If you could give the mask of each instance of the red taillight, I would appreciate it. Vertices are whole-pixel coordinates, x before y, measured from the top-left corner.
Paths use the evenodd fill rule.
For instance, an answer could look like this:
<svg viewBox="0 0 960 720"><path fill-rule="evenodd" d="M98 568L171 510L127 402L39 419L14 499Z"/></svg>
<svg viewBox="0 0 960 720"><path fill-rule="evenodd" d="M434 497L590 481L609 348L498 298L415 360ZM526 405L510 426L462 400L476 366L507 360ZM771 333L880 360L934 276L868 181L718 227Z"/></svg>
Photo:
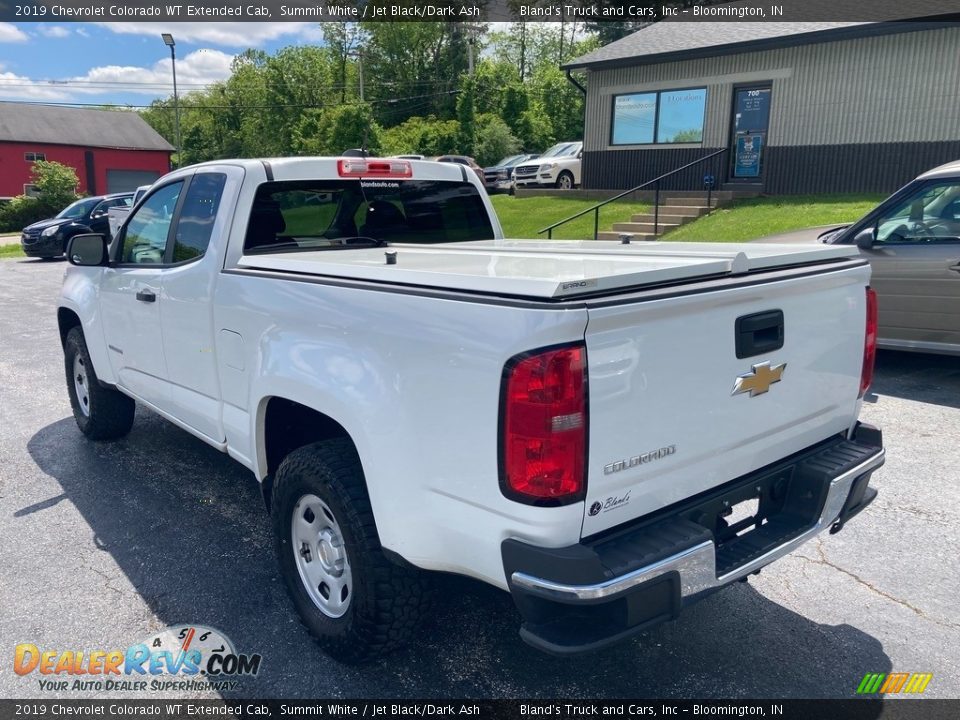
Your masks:
<svg viewBox="0 0 960 720"><path fill-rule="evenodd" d="M587 427L586 349L582 346L569 346L523 356L507 365L503 391L501 453L501 485L505 495L519 501L534 504L566 504L582 499L585 493L586 439Z"/></svg>
<svg viewBox="0 0 960 720"><path fill-rule="evenodd" d="M866 321L863 360L859 394L862 398L869 388L873 379L876 350L878 326L878 312L876 292L872 288L866 287Z"/></svg>
<svg viewBox="0 0 960 720"><path fill-rule="evenodd" d="M361 158L338 159L338 172L341 177L391 177L408 178L412 177L412 167L409 161L401 160L380 160Z"/></svg>

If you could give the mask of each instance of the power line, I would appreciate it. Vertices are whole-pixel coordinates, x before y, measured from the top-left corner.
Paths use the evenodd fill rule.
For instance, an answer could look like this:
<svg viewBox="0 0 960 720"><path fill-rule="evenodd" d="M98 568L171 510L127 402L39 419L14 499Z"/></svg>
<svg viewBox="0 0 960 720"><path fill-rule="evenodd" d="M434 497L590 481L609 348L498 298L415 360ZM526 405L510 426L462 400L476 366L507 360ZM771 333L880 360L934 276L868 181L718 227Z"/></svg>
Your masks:
<svg viewBox="0 0 960 720"><path fill-rule="evenodd" d="M187 105L180 103L181 109L216 110L281 109L321 109L341 105L341 103L306 103L276 104L242 105ZM14 103L32 105L42 105L62 107L81 107L133 109L174 109L166 108L162 105L148 104L92 103L45 100L28 101L0 100L0 104L5 103ZM366 101L369 104L393 104L418 99L453 95L458 94L459 90L454 89L440 92L395 98L376 98Z"/></svg>

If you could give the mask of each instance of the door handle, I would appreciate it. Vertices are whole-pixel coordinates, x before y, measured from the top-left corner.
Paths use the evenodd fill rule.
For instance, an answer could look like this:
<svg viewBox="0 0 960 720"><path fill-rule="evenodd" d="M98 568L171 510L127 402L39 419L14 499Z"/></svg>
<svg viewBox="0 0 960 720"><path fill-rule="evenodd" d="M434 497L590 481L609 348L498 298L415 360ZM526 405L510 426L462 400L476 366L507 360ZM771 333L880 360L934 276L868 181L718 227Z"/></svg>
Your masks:
<svg viewBox="0 0 960 720"><path fill-rule="evenodd" d="M154 292L148 289L146 290L141 290L136 293L136 299L140 301L147 302L155 302L156 296Z"/></svg>

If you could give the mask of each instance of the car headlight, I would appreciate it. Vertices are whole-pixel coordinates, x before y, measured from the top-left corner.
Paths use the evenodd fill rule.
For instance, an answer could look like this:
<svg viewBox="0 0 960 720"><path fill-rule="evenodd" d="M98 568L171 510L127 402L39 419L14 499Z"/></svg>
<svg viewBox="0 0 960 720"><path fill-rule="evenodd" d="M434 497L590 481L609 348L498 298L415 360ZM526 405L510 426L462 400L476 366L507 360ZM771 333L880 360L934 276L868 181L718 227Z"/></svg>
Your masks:
<svg viewBox="0 0 960 720"><path fill-rule="evenodd" d="M498 179L504 180L508 179L509 175L507 171L499 171L497 175Z"/></svg>
<svg viewBox="0 0 960 720"><path fill-rule="evenodd" d="M49 237L55 235L60 228L60 226L52 226L45 229L41 232L41 237Z"/></svg>
<svg viewBox="0 0 960 720"><path fill-rule="evenodd" d="M550 163L548 164L544 164L540 166L539 170L542 172L548 171L553 169L557 167L556 163Z"/></svg>

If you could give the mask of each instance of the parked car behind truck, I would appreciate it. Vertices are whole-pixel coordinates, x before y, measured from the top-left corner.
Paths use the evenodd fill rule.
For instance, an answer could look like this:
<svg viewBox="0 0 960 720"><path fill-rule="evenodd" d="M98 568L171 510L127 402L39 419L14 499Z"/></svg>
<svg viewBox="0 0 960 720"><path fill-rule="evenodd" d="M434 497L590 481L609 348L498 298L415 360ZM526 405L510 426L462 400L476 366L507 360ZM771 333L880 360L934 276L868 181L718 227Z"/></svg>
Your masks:
<svg viewBox="0 0 960 720"><path fill-rule="evenodd" d="M581 181L581 172L582 142L567 142L554 145L537 158L536 162L525 162L518 165L514 173L516 187L534 188L539 187L554 187L567 190L579 186Z"/></svg>
<svg viewBox="0 0 960 720"><path fill-rule="evenodd" d="M479 179L454 164L366 158L288 158L220 161L177 170L158 181L127 219L112 244L96 233L73 238L58 313L69 397L79 429L94 441L120 438L131 429L137 400L252 471L271 513L280 568L300 617L329 653L343 661L364 662L409 639L430 587L425 571L461 573L510 592L523 618L522 638L543 651L567 653L598 648L670 618L706 594L748 576L827 528L838 530L874 499L868 481L885 456L879 431L856 421L872 372L876 320L867 264L850 248L506 240Z"/></svg>
<svg viewBox="0 0 960 720"><path fill-rule="evenodd" d="M494 166L487 167L483 171L484 184L489 192L511 192L514 188L514 171L518 165L539 157L535 154L519 154L504 158Z"/></svg>
<svg viewBox="0 0 960 720"><path fill-rule="evenodd" d="M129 207L132 201L133 193L119 193L115 194L83 198L71 204L51 219L38 221L24 228L21 234L21 248L28 257L50 259L64 254L69 241L74 235L92 232L110 234L108 212L110 208L120 206Z"/></svg>
<svg viewBox="0 0 960 720"><path fill-rule="evenodd" d="M821 234L821 241L835 245L857 246L862 256L870 262L879 304L879 347L890 349L960 355L960 160L926 172L902 188L856 223Z"/></svg>

